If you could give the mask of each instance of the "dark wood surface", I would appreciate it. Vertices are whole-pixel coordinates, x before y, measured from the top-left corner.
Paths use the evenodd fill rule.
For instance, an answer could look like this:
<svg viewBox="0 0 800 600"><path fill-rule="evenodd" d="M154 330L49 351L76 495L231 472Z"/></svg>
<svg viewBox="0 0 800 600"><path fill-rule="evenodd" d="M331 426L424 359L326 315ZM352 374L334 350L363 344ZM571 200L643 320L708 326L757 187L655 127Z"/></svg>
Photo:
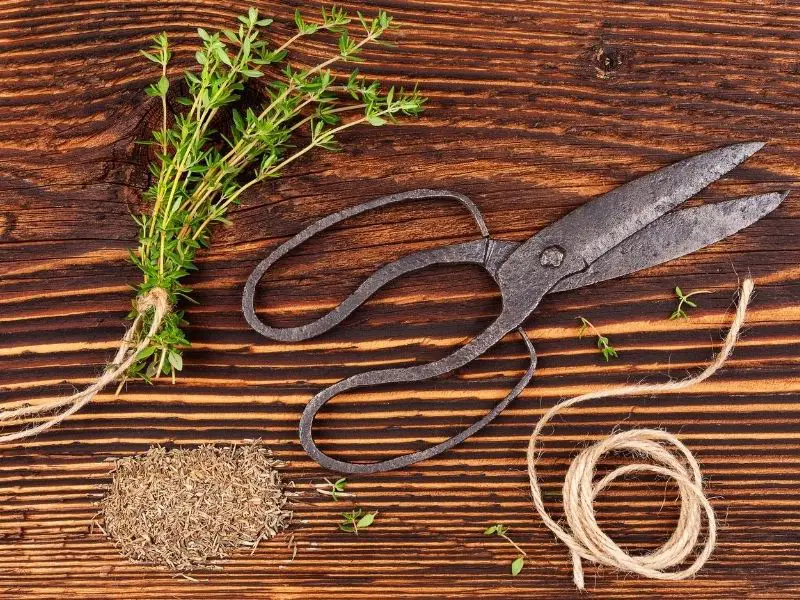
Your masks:
<svg viewBox="0 0 800 600"><path fill-rule="evenodd" d="M178 384L132 385L116 400L109 391L57 429L0 449L0 598L573 598L568 555L532 511L524 462L527 437L543 409L565 396L612 384L679 377L700 368L719 346L738 279L752 273L758 287L744 336L726 369L686 394L609 400L569 412L549 430L542 465L544 489L556 514L561 480L575 449L620 427L659 426L679 435L700 460L721 526L718 549L696 579L669 584L588 567L588 595L595 598L794 598L800 596L800 413L799 400L800 202L794 193L776 212L742 233L687 257L627 278L546 298L526 327L540 354L539 370L526 392L492 425L453 451L412 468L352 480L360 506L381 511L373 527L358 538L336 531L337 514L349 506L307 496L297 506L297 559L289 564L285 538L271 541L193 582L123 560L91 523L109 469L105 459L143 451L151 444L227 443L258 437L291 463L286 473L303 491L326 475L306 458L295 436L299 414L312 393L341 377L380 365L404 365L440 357L481 330L498 310L497 291L478 269L436 269L396 282L332 333L295 345L267 342L248 328L239 309L241 289L250 270L271 248L320 216L386 193L421 187L446 187L468 194L479 204L494 235L520 240L601 192L687 155L735 141L767 140L767 148L699 197L706 201L797 187L800 169L800 6L791 1L505 2L387 0L381 3L406 25L395 35L400 48L373 50L364 71L398 83L418 83L431 100L424 118L395 127L349 132L344 153L316 155L248 195L229 228L217 230L192 282L200 305L187 307L192 345ZM157 107L141 90L154 73L136 52L164 28L176 44L175 76L191 62L195 27L226 27L247 3L194 1L2 0L0 15L0 401L66 394L99 374L122 333L136 271L125 259L137 236L130 214L147 182L146 150L136 144L158 120ZM419 385L370 390L335 400L316 428L323 448L341 457L385 458L442 440L476 418L501 397L525 369L524 347L510 335L499 347L455 375ZM260 305L275 324L302 323L339 302L378 264L417 249L473 238L470 218L451 204L432 202L394 208L353 220L298 250L265 279ZM674 487L647 478L619 483L597 500L600 519L612 537L641 552L665 541L677 521ZM532 559L518 578L506 574L514 549L481 531L495 521L505 522ZM605 365L590 340L576 337L577 316L584 315L610 336L621 357ZM668 321L674 286L711 289L689 321ZM297 4L255 3L285 24ZM309 63L322 54L308 43L294 56ZM290 29L278 24L274 34L282 40Z"/></svg>

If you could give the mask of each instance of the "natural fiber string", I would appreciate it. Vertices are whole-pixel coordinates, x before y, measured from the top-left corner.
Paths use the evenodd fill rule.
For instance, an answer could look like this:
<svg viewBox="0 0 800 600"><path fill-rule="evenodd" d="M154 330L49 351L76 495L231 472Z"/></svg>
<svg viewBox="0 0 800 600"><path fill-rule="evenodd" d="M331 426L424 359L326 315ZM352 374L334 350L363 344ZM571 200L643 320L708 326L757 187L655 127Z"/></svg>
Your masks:
<svg viewBox="0 0 800 600"><path fill-rule="evenodd" d="M752 280L748 279L743 282L735 316L720 353L699 375L682 380L661 384L630 385L592 392L562 401L547 411L537 424L530 438L527 453L528 470L534 506L547 527L569 548L572 558L574 582L579 589L584 589L583 560L661 580L679 580L694 576L702 567L715 548L717 527L713 509L702 489L702 476L698 463L687 447L671 433L652 429L636 429L614 434L583 450L571 463L563 483L563 504L568 530L552 519L545 508L536 470L538 438L546 424L562 410L586 401L601 398L677 391L700 383L721 368L730 355L736 343L754 287ZM596 520L594 501L597 495L613 481L634 472L648 472L675 480L680 496L680 510L678 524L673 534L663 546L649 554L630 556L602 530ZM594 481L598 461L607 453L624 451L651 461L617 467L598 481ZM707 533L701 549L692 563L681 570L670 570L685 562L694 551L701 536L703 515L705 515Z"/></svg>
<svg viewBox="0 0 800 600"><path fill-rule="evenodd" d="M160 288L154 288L137 301L137 316L122 338L117 353L102 375L86 388L70 396L34 405L25 405L15 409L0 412L0 428L26 417L38 417L59 409L68 407L35 426L10 433L0 435L0 443L9 442L33 436L54 426L79 410L88 403L106 386L125 373L134 362L138 354L147 347L152 337L157 333L170 306L166 291ZM152 309L153 315L148 332L133 346L133 341L147 312Z"/></svg>

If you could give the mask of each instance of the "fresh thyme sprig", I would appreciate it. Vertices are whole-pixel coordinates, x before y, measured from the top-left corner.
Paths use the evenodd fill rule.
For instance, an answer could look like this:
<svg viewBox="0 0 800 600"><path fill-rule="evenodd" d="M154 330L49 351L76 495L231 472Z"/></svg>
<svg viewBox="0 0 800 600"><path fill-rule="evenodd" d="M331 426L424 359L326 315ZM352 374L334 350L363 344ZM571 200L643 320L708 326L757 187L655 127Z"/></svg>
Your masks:
<svg viewBox="0 0 800 600"><path fill-rule="evenodd" d="M326 478L325 480L326 484L317 484L314 486L317 492L324 495L330 496L334 501L338 502L341 497L355 497L355 494L345 492L347 482L346 478L341 478L333 482Z"/></svg>
<svg viewBox="0 0 800 600"><path fill-rule="evenodd" d="M181 299L191 300L182 279L195 269L194 261L197 251L208 244L209 228L216 223L227 223L226 214L255 184L280 176L284 169L314 149L339 150L337 137L346 130L362 124L377 126L396 122L397 117L419 115L426 100L416 91L392 88L383 91L379 82L365 80L355 69L346 76L337 76L329 68L337 62L361 62L364 47L382 42L381 37L396 26L391 16L380 10L372 20L357 13L360 35L349 32L354 19L339 7L322 9L321 20L307 21L298 10L295 14L296 33L280 45L272 46L262 39L262 29L272 24L253 8L239 18L238 27L213 34L198 28L201 45L195 56L199 68L184 73L187 95L176 100L187 109L169 120L167 115L168 67L171 55L166 34L155 35L151 49L141 53L160 67L160 78L145 91L160 99L163 116L160 129L152 133L156 159L150 167L154 184L143 194L152 209L134 217L140 229L139 247L131 253L131 261L143 272L143 281L137 288L139 298L158 287L166 291L173 307ZM167 313L159 330L127 373L127 377L149 380L162 374L173 375L182 369L181 350L190 344L181 329L185 324L181 310ZM329 58L310 68L297 68L285 62L289 50L300 39L322 32L336 32L339 42ZM274 79L267 87L267 98L260 107L231 108L231 127L225 131L214 131L217 115L238 101L248 81L266 76L271 68ZM147 314L141 330L147 331L152 317ZM130 318L138 314L135 307Z"/></svg>
<svg viewBox="0 0 800 600"><path fill-rule="evenodd" d="M521 571L524 565L525 560L527 557L527 553L507 535L510 528L501 523L499 523L489 527L484 531L484 535L495 535L501 537L514 547L520 554L511 564L510 569L512 576L518 575Z"/></svg>
<svg viewBox="0 0 800 600"><path fill-rule="evenodd" d="M366 513L360 508L356 508L350 512L342 513L343 521L339 524L339 528L341 531L353 533L357 536L360 529L365 529L372 525L378 512Z"/></svg>
<svg viewBox="0 0 800 600"><path fill-rule="evenodd" d="M688 318L687 313L683 309L684 305L694 308L697 308L697 304L689 298L695 295L712 293L710 290L698 290L685 294L682 292L681 288L676 286L674 289L675 294L678 300L678 304L677 307L670 316L668 320L675 320L681 318Z"/></svg>
<svg viewBox="0 0 800 600"><path fill-rule="evenodd" d="M577 317L580 322L578 337L581 339L589 328L597 338L597 346L607 363L611 357L617 358L618 354L615 348L611 346L608 338L602 335L592 323L583 317Z"/></svg>

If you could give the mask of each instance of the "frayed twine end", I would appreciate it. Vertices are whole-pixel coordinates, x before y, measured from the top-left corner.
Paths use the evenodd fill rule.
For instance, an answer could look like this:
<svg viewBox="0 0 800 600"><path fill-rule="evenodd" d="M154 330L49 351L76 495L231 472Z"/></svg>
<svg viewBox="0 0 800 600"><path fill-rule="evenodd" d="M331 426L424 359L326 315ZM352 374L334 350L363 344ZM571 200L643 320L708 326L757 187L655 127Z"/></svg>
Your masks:
<svg viewBox="0 0 800 600"><path fill-rule="evenodd" d="M153 288L144 296L137 298L136 305L138 314L122 338L115 356L101 376L86 388L70 396L32 405L26 404L17 408L0 412L0 428L12 425L23 426L25 418L46 419L33 426L0 435L0 444L31 437L56 425L79 410L93 399L101 390L124 374L135 361L139 353L148 346L153 336L159 331L165 317L171 308L167 291L161 288ZM152 308L153 314L148 331L134 344L134 340L145 316ZM55 413L50 416L45 418L48 413Z"/></svg>

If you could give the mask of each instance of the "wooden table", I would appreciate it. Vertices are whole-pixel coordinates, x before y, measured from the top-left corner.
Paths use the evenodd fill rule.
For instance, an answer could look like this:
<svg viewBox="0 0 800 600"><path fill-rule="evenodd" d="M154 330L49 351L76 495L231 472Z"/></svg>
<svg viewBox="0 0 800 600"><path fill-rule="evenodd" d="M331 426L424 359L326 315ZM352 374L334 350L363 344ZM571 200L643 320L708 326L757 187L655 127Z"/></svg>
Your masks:
<svg viewBox="0 0 800 600"><path fill-rule="evenodd" d="M307 496L296 508L297 559L289 564L285 537L240 554L194 583L151 567L130 565L91 524L112 458L143 451L151 444L229 443L259 437L292 465L286 471L301 491L328 475L307 459L296 438L297 418L313 393L332 381L377 365L406 365L442 356L481 330L500 308L496 289L476 268L436 269L399 280L337 329L321 338L294 345L268 342L249 329L239 309L243 281L266 252L320 216L383 194L420 187L444 187L466 193L479 204L494 235L521 240L597 194L687 155L735 141L768 140L767 148L700 197L707 201L795 187L800 171L800 6L788 1L489 2L382 1L405 26L395 34L399 49L373 48L364 72L407 85L417 82L431 100L422 120L349 132L342 154L317 154L248 194L229 228L217 229L190 283L200 304L186 307L192 345L179 382L129 385L118 399L109 390L62 426L26 441L3 447L0 471L0 598L574 598L568 555L532 511L524 458L527 437L543 409L565 396L631 380L663 381L697 371L719 347L739 280L750 272L759 285L744 336L724 372L684 394L602 401L568 413L548 431L541 473L549 506L558 516L560 482L576 449L621 427L658 426L678 435L700 459L721 527L718 549L696 580L662 583L588 566L587 583L592 598L791 598L800 596L800 421L798 364L800 308L800 201L793 194L775 213L725 242L634 276L546 298L526 327L540 354L539 369L530 387L495 423L453 451L409 469L351 480L359 505L380 512L374 526L357 538L337 531L338 516L350 505ZM130 214L147 182L147 148L137 145L159 119L157 104L142 93L155 72L136 52L164 28L176 46L174 77L192 63L196 27L227 27L247 3L194 1L4 0L0 10L0 401L17 401L67 393L99 374L121 335L137 271L125 259L137 236ZM377 459L415 450L453 434L500 399L526 367L520 339L510 335L493 352L454 375L421 385L372 390L335 400L316 428L323 447L338 456ZM450 203L430 202L393 208L353 220L297 251L265 279L260 307L275 324L304 323L338 303L375 266L413 250L474 238L470 217ZM599 519L613 538L637 551L651 550L668 538L676 522L675 488L644 476L619 483L597 500ZM610 337L621 357L605 364L590 339L577 338L576 317L585 315ZM484 537L484 527L502 521L532 558L519 577L507 574L515 551L501 539ZM669 321L675 286L710 289L687 320ZM276 15L275 38L284 39L296 3L259 2L261 11ZM306 43L295 56L301 63L321 57L320 48Z"/></svg>

